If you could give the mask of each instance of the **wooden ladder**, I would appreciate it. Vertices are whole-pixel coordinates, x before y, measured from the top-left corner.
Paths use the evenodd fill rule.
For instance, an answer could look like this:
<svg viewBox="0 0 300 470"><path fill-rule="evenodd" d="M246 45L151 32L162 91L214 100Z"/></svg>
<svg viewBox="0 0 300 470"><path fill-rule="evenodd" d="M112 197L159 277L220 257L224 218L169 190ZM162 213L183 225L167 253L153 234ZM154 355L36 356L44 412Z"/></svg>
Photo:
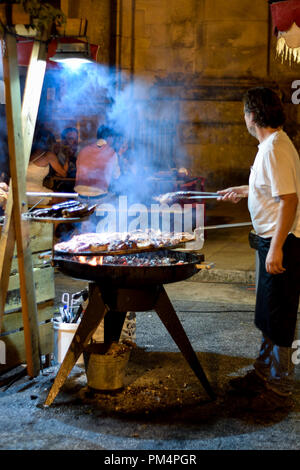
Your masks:
<svg viewBox="0 0 300 470"><path fill-rule="evenodd" d="M3 318L12 260L15 244L17 242L17 250L20 281L20 290L22 305L22 313L26 354L27 372L29 376L34 377L40 373L40 352L38 318L33 272L32 256L30 247L29 228L29 222L22 219L22 214L27 211L26 184L26 174L28 165L46 66L46 41L40 36L36 36L33 45L30 62L27 72L26 80L22 103L21 104L20 82L17 53L17 41L13 26L9 26L10 33L6 33L2 42L4 46L3 67L6 101L6 112L10 168L11 178L7 203L5 213L5 220L0 239L0 332L2 318Z"/></svg>

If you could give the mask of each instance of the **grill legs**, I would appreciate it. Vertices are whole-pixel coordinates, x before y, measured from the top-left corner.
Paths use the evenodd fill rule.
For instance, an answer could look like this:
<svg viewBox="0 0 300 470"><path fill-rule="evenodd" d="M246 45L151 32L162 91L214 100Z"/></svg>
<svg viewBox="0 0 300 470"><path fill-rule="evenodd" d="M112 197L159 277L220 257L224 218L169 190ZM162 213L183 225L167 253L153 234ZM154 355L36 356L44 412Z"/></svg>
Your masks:
<svg viewBox="0 0 300 470"><path fill-rule="evenodd" d="M87 345L102 319L108 313L105 319L105 327L108 331L104 332L106 344L114 341L118 341L124 321L127 310L138 311L155 310L164 325L211 399L215 399L215 395L212 389L178 317L166 292L163 286L157 286L153 289L143 291L131 289L103 290L95 283L90 283L89 303L86 310L83 315L75 335L63 361L45 402L45 406L51 405L64 383L79 357ZM111 306L109 300L111 298L112 305ZM115 309L117 305L118 310Z"/></svg>
<svg viewBox="0 0 300 470"><path fill-rule="evenodd" d="M187 336L168 296L163 286L162 285L161 291L155 306L155 309L159 317L190 366L206 391L211 398L215 400L215 395L210 385L204 372Z"/></svg>
<svg viewBox="0 0 300 470"><path fill-rule="evenodd" d="M121 312L109 310L106 315L104 319L104 343L109 344L113 342L118 342L121 334L127 312Z"/></svg>

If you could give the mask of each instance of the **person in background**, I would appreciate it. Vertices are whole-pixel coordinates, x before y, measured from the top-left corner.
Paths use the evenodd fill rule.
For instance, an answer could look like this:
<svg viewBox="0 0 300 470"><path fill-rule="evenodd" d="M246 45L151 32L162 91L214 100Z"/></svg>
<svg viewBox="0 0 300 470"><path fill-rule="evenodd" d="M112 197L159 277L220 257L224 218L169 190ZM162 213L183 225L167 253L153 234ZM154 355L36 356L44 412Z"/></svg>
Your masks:
<svg viewBox="0 0 300 470"><path fill-rule="evenodd" d="M116 134L114 138L113 145L117 155L118 160L118 164L120 171L118 179L112 179L108 190L119 195L125 194L128 189L127 186L129 182L129 175L132 175L131 166L129 159L131 154L129 143L127 139L120 134Z"/></svg>
<svg viewBox="0 0 300 470"><path fill-rule="evenodd" d="M61 142L57 146L56 154L60 165L64 167L67 171L65 177L66 179L61 180L61 174L57 172L50 166L49 175L53 183L52 187L54 191L59 192L74 192L75 179L76 175L76 164L78 148L78 132L76 128L72 127L68 127L63 130L61 134Z"/></svg>
<svg viewBox="0 0 300 470"><path fill-rule="evenodd" d="M138 154L134 149L133 145L126 137L118 135L116 142L114 147L118 156L120 171L120 177L115 181L113 186L111 186L112 191L119 195L126 195L130 204L137 203L147 203L152 200L153 190L151 183L149 185L148 178L149 174L140 159L137 158Z"/></svg>
<svg viewBox="0 0 300 470"><path fill-rule="evenodd" d="M77 128L72 127L64 129L61 135L61 152L65 157L68 161L68 165L67 176L69 178L76 178L76 165L78 149L79 137ZM61 162L62 165L66 162Z"/></svg>
<svg viewBox="0 0 300 470"><path fill-rule="evenodd" d="M50 194L54 190L49 187L45 186L45 180L48 176L49 170L51 168L58 174L63 177L65 177L67 173L67 161L64 166L59 163L57 156L54 152L56 142L53 134L42 127L36 133L33 143L32 150L26 176L26 190L29 192L46 192ZM31 206L39 202L40 197L28 197L28 205ZM51 197L45 197L41 202L42 205L48 205L51 201Z"/></svg>
<svg viewBox="0 0 300 470"><path fill-rule="evenodd" d="M260 87L248 90L244 98L244 116L248 132L259 141L258 150L249 178L249 185L228 188L218 192L224 201L238 202L244 197L248 197L248 205L254 229L258 237L259 273L255 314L255 324L263 334L260 351L253 368L244 377L232 379L230 383L236 392L249 396L250 401L247 406L253 410L262 411L288 407L293 404L292 395L294 383L293 379L292 346L295 334L300 288L300 165L298 152L282 127L285 121L284 110L279 96L271 89Z"/></svg>
<svg viewBox="0 0 300 470"><path fill-rule="evenodd" d="M84 199L89 199L93 198L93 203L104 199L103 197L107 196L109 191L109 187L113 180L118 179L120 175L120 170L118 161L118 157L113 147L114 131L107 126L101 125L97 131L97 142L84 147L78 154L76 166L76 176L75 191Z"/></svg>
<svg viewBox="0 0 300 470"><path fill-rule="evenodd" d="M8 185L4 182L0 182L0 215L3 215L6 205L7 198L8 194Z"/></svg>

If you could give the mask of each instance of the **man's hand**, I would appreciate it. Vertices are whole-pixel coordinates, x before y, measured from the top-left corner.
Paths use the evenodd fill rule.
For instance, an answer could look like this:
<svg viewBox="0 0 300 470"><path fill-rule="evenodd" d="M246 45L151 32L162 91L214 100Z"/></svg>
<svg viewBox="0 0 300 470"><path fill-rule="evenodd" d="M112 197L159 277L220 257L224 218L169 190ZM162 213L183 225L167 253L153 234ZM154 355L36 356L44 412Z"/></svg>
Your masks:
<svg viewBox="0 0 300 470"><path fill-rule="evenodd" d="M284 273L285 269L282 264L283 258L283 253L282 249L273 249L271 247L266 258L266 264L265 262L266 271L270 274L279 274Z"/></svg>
<svg viewBox="0 0 300 470"><path fill-rule="evenodd" d="M216 192L221 195L219 196L221 197L216 200L227 201L234 203L238 203L242 198L248 197L248 191L249 187L246 185L243 186L232 187Z"/></svg>
<svg viewBox="0 0 300 470"><path fill-rule="evenodd" d="M268 273L273 274L282 274L285 270L282 264L283 258L283 252L282 248L295 219L298 202L298 197L296 193L287 194L279 196L280 200L279 205L278 217L275 230L267 257L265 266Z"/></svg>

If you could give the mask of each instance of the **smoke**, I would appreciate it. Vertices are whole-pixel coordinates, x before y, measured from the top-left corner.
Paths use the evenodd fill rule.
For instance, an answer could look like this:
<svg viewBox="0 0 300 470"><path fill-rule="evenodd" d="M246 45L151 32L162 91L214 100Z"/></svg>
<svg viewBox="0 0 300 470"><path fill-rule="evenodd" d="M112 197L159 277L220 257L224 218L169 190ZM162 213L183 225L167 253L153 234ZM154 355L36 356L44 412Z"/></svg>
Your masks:
<svg viewBox="0 0 300 470"><path fill-rule="evenodd" d="M77 68L65 66L55 70L49 70L46 77L39 115L40 120L51 122L55 129L49 128L58 138L64 128L79 121L81 147L95 141L97 128L102 124L106 124L114 129L117 136L114 144L117 151L125 139L128 143L128 150L120 160L124 167L121 179L113 185L113 190L126 195L134 202L142 202L152 197L153 191L159 193L162 189L167 191L174 189L170 181L166 188L160 188L158 178L154 179L157 172L168 171L176 166L174 162L174 153L178 150L177 139L177 114L174 101L161 99L153 86L150 90L149 84L135 77L133 85L123 72L123 83L126 83L120 91L116 85L116 75L115 70L100 64L84 64ZM47 100L47 88L55 89L55 99L52 103ZM70 117L70 123L65 119L56 119L56 115ZM183 158L180 166L184 166Z"/></svg>
<svg viewBox="0 0 300 470"><path fill-rule="evenodd" d="M130 202L143 202L151 200L152 195L173 190L177 173L169 171L180 161L180 166L185 166L185 154L179 149L177 133L178 121L178 112L175 101L164 99L159 96L155 87L134 76L134 85L122 71L123 87L120 91L117 86L117 75L115 70L104 65L94 63L73 67L47 67L38 116L38 124L42 124L59 139L63 130L68 126L78 127L81 148L96 140L97 128L104 123L113 128L116 134L115 147L117 152L125 139L128 143L128 150L120 159L122 175L118 181L112 182L111 189L119 195L126 195ZM7 168L6 128L5 111L0 114L0 140L1 144L0 167ZM164 182L156 176L158 172L169 172Z"/></svg>

